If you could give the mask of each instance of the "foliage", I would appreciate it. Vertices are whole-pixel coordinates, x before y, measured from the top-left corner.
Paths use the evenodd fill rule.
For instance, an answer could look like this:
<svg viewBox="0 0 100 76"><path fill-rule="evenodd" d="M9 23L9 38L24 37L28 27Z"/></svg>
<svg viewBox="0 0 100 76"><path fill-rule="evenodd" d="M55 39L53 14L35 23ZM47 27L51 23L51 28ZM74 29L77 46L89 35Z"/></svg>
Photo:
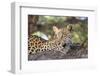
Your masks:
<svg viewBox="0 0 100 76"><path fill-rule="evenodd" d="M51 38L53 34L52 27L54 25L58 26L59 28L64 27L66 27L68 23L69 24L73 24L72 40L73 43L81 43L86 39L88 39L88 18L86 17L80 17L66 16L39 16L39 18L37 22L37 27L38 27L37 31L41 31L37 33L35 32L32 34L36 33L34 34L43 37L41 36L45 36L43 34L39 34L39 33L43 33L49 38Z"/></svg>

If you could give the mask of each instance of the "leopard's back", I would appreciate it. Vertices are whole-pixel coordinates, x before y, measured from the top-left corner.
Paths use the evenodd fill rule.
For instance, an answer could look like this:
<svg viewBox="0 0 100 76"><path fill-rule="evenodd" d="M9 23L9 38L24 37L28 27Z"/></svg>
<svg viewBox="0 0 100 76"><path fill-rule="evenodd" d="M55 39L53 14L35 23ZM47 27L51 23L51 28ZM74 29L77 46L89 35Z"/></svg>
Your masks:
<svg viewBox="0 0 100 76"><path fill-rule="evenodd" d="M43 44L48 40L46 40L44 39L35 35L31 35L28 40L28 52L29 54L33 54L37 52L40 52Z"/></svg>

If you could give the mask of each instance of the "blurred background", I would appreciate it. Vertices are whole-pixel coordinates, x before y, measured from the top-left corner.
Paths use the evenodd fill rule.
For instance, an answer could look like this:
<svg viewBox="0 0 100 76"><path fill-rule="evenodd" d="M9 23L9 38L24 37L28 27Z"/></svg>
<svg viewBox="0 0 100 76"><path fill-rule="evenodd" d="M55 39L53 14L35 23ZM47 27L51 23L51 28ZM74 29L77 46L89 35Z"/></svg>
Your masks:
<svg viewBox="0 0 100 76"><path fill-rule="evenodd" d="M52 29L52 28L55 24L58 28L66 27L69 23L70 24L74 25L72 26L73 30L72 35L72 42L75 43L81 43L85 41L85 46L87 46L88 42L87 38L88 40L88 17L73 16L50 16L36 15L28 15L28 36L32 35L36 35L43 38L44 39L48 40L52 37L54 33Z"/></svg>

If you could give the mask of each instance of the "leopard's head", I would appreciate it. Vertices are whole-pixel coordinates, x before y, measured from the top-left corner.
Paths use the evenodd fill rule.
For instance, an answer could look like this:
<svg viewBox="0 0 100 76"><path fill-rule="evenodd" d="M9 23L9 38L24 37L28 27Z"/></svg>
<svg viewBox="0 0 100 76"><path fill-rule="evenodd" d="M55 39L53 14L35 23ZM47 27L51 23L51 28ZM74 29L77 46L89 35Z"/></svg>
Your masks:
<svg viewBox="0 0 100 76"><path fill-rule="evenodd" d="M70 37L72 29L72 26L68 25L67 27L61 28L61 29L55 26L53 26L53 30L55 34L55 36L54 34L55 38L60 39L67 38L65 37Z"/></svg>

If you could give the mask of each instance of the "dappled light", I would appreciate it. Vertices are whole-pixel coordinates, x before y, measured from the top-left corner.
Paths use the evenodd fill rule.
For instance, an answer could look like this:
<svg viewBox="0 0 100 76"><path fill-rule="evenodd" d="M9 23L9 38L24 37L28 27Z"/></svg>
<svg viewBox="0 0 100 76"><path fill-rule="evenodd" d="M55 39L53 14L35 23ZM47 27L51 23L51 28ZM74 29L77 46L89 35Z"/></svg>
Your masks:
<svg viewBox="0 0 100 76"><path fill-rule="evenodd" d="M53 41L57 42L57 41L56 41L54 40L60 39L62 40L58 40L58 42L63 40L61 39L64 39L61 37L65 37L61 35L66 35L66 40L64 40L64 43L61 42L64 45L61 46L59 42L55 45L52 45L52 46L56 46L58 44L60 45L58 46L63 48L60 50L63 52L58 52L57 50L53 49L50 51L50 48L49 48L49 52L47 52L48 50L45 51L44 53L39 53L39 57L40 56L39 59L37 53L34 58L34 55L29 54L29 60L38 60L40 59L41 61L42 56L44 57L43 61L44 60L48 59L49 56L49 59L63 59L78 58L87 58L88 54L88 17L74 16L51 16L35 15L37 16L33 15L28 15L28 33L29 39L31 35L34 36L38 36L34 38L36 38L39 37L42 42L48 42L46 43L42 43L42 45L47 44L52 42ZM67 28L67 26L72 26L72 29L70 31L71 37L69 37L67 36L67 32L66 30L66 34L62 33L60 33L64 31L59 32L59 33L57 36L56 34L54 30L53 31L53 26L56 26L57 28L58 29ZM47 49L51 46L51 43L49 47L48 45ZM42 48L38 47L40 48L38 49L44 49ZM41 57L40 54L41 54L42 54ZM33 51L34 53L34 48Z"/></svg>

